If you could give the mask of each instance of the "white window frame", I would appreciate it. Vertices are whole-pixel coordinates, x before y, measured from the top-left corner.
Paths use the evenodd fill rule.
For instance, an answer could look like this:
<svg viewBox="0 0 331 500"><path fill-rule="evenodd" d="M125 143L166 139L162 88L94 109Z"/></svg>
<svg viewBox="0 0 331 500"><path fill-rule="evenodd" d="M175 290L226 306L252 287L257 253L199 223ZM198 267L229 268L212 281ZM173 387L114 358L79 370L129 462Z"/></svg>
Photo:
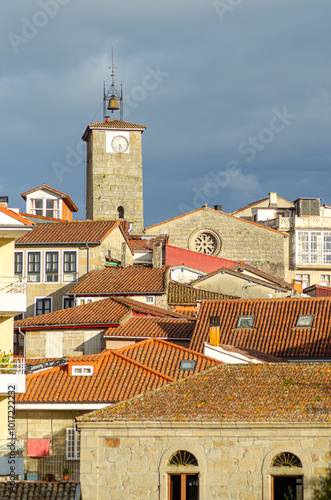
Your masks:
<svg viewBox="0 0 331 500"><path fill-rule="evenodd" d="M41 284L42 282L43 274L42 269L43 271L43 252L39 250L28 250L26 253L26 267L27 283L32 284ZM33 281L29 280L29 254L31 254L32 253L39 253L40 257L40 267L39 274L40 278L39 281Z"/></svg>
<svg viewBox="0 0 331 500"><path fill-rule="evenodd" d="M66 428L66 460L79 460L80 458L80 433L76 430L75 426L70 428Z"/></svg>
<svg viewBox="0 0 331 500"><path fill-rule="evenodd" d="M36 198L31 197L30 200L30 211L31 215L41 216L50 218L55 219L60 219L61 206L60 205L61 200L60 199L51 197L52 198L44 197L34 197ZM35 205L35 201L36 201L39 200L42 202L42 207L37 209L36 209ZM47 208L47 203L48 201L52 201L55 206L53 209ZM47 215L47 210L52 210L53 214L52 216ZM39 210L43 213L37 215L35 210Z"/></svg>
<svg viewBox="0 0 331 500"><path fill-rule="evenodd" d="M153 296L145 296L145 303L154 305L155 303L155 296L151 295ZM148 300L148 299L152 299L153 300Z"/></svg>
<svg viewBox="0 0 331 500"><path fill-rule="evenodd" d="M320 286L326 287L330 287L331 285L331 278L330 274L321 274L320 277Z"/></svg>
<svg viewBox="0 0 331 500"><path fill-rule="evenodd" d="M94 302L95 301L94 297L76 297L75 301L75 305L80 306L78 305L83 305Z"/></svg>
<svg viewBox="0 0 331 500"><path fill-rule="evenodd" d="M331 231L297 230L295 236L295 259L296 265L331 265Z"/></svg>
<svg viewBox="0 0 331 500"><path fill-rule="evenodd" d="M50 249L44 251L44 268L43 266L44 272L44 283L47 284L59 283L60 281L61 269L60 256L59 251ZM58 278L57 280L51 281L47 281L47 275L46 271L47 261L47 254L49 253L57 253L58 273L57 271Z"/></svg>
<svg viewBox="0 0 331 500"><path fill-rule="evenodd" d="M310 285L310 274L304 273L297 273L295 278L295 282L297 282L302 285L302 289L308 288ZM307 279L304 278L307 277Z"/></svg>
<svg viewBox="0 0 331 500"><path fill-rule="evenodd" d="M74 376L92 376L93 374L94 369L93 365L73 365L72 367L72 371L71 375ZM87 372L83 373L84 370L87 370Z"/></svg>
<svg viewBox="0 0 331 500"><path fill-rule="evenodd" d="M20 277L23 278L24 274L24 251L22 250L17 250L16 252L15 250L14 263L14 276ZM22 272L19 274L15 272L16 270L16 256L17 254L21 254L22 256L21 266L22 268Z"/></svg>
<svg viewBox="0 0 331 500"><path fill-rule="evenodd" d="M78 266L79 268L78 261L78 251L76 250L71 249L67 249L62 251L62 276L63 283L68 283L77 282L78 280ZM65 273L64 269L65 265L65 253L75 253L76 255L76 267L75 278L73 279L65 279ZM74 274L72 273L67 273L70 274Z"/></svg>
<svg viewBox="0 0 331 500"><path fill-rule="evenodd" d="M51 304L49 313L50 312L53 312L53 297L46 296L43 296L39 297L35 297L35 302L34 306L35 312L35 316L37 316L37 304L38 300L50 300L50 304Z"/></svg>

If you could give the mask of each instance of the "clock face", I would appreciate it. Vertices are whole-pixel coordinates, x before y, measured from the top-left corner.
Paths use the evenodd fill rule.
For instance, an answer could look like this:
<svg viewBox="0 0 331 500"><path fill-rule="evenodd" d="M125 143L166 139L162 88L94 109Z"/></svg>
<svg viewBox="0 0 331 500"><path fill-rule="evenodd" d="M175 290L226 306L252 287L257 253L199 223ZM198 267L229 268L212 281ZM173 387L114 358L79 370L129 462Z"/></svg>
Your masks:
<svg viewBox="0 0 331 500"><path fill-rule="evenodd" d="M114 151L118 153L122 153L126 151L128 149L129 145L129 143L127 139L123 136L118 136L114 137L111 144Z"/></svg>

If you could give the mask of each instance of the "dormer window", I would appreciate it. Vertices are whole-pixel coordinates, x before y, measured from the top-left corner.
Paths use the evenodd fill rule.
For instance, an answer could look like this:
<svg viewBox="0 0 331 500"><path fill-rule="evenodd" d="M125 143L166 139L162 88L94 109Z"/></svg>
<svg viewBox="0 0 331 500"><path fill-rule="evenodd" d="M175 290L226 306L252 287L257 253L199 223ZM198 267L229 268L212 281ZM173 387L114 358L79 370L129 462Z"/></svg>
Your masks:
<svg viewBox="0 0 331 500"><path fill-rule="evenodd" d="M76 365L72 366L72 375L75 376L92 376L93 374L93 366L79 365Z"/></svg>
<svg viewBox="0 0 331 500"><path fill-rule="evenodd" d="M296 327L311 327L313 323L314 317L314 315L299 315L297 320Z"/></svg>
<svg viewBox="0 0 331 500"><path fill-rule="evenodd" d="M237 328L242 328L240 329L247 328L253 328L254 316L252 315L248 316L239 316L238 322L237 324Z"/></svg>
<svg viewBox="0 0 331 500"><path fill-rule="evenodd" d="M31 214L39 216L45 216L51 218L60 218L59 207L59 200L56 199L39 198L35 199L31 199Z"/></svg>

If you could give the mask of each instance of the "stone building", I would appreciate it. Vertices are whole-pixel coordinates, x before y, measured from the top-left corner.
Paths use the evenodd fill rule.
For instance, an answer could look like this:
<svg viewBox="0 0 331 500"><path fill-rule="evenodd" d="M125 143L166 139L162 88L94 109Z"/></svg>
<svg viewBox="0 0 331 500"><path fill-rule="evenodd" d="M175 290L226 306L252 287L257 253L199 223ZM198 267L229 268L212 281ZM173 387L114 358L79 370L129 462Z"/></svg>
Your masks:
<svg viewBox="0 0 331 500"><path fill-rule="evenodd" d="M249 221L206 207L202 208L146 228L144 232L148 235L166 234L170 245L238 262L242 261L280 278L284 278L288 264L285 249L287 234L267 228L262 225Z"/></svg>
<svg viewBox="0 0 331 500"><path fill-rule="evenodd" d="M52 222L37 224L30 233L18 239L15 244L15 276L27 280L27 308L26 317L43 314L71 306L74 302L66 294L67 290L83 276L90 271L104 266L108 258L114 259L120 262L124 261L127 265L132 264L133 254L120 221L73 221L69 222Z"/></svg>
<svg viewBox="0 0 331 500"><path fill-rule="evenodd" d="M254 365L220 365L188 378L123 402L78 418L77 426L81 434L81 479L83 500L105 500L111 498L134 498L138 500L209 500L220 498L231 500L281 500L286 493L289 498L311 500L313 487L322 476L329 471L331 424L330 420L331 402L330 390L331 368L329 364L274 363Z"/></svg>
<svg viewBox="0 0 331 500"><path fill-rule="evenodd" d="M143 182L141 136L146 128L145 126L114 119L108 121L108 117L106 121L88 125L82 138L87 143L87 219L125 219L131 226L133 233L140 233L144 228L143 215Z"/></svg>

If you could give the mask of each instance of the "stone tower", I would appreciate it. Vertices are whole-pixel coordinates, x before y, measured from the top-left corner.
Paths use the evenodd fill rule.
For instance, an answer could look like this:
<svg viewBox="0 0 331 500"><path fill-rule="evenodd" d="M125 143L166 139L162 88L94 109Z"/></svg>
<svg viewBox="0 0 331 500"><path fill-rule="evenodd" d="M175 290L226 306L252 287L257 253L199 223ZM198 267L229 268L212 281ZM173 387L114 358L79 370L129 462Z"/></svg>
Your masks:
<svg viewBox="0 0 331 500"><path fill-rule="evenodd" d="M141 136L146 127L136 124L114 119L109 121L106 117L106 121L88 125L82 138L87 143L87 170L86 185L87 207L87 219L101 220L106 219L123 219L132 224L132 233L139 233L144 229L143 212L143 184Z"/></svg>

